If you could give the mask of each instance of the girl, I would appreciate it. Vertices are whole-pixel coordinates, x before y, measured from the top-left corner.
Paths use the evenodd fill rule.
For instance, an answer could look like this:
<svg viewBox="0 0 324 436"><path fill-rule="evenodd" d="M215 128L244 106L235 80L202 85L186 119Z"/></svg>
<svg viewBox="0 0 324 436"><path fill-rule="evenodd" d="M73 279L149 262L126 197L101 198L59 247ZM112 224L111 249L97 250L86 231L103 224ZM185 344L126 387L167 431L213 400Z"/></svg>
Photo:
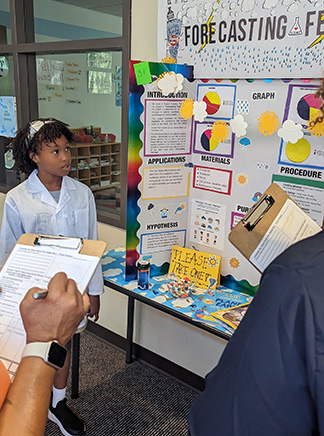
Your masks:
<svg viewBox="0 0 324 436"><path fill-rule="evenodd" d="M71 164L71 158L70 145L73 141L73 135L67 124L55 119L40 119L29 123L18 131L13 141L13 150L17 169L30 177L8 192L5 200L2 224L0 235L0 266L2 266L20 236L24 233L30 233L79 237L89 239L97 239L97 218L94 198L92 192L87 186L68 176ZM83 435L86 429L84 423L67 407L65 396L70 360L70 351L64 367L56 372L48 418L57 423L65 436ZM99 307L99 294L103 293L103 281L101 268L99 265L89 285L88 291L90 298L90 317L94 317L94 321L98 321Z"/></svg>

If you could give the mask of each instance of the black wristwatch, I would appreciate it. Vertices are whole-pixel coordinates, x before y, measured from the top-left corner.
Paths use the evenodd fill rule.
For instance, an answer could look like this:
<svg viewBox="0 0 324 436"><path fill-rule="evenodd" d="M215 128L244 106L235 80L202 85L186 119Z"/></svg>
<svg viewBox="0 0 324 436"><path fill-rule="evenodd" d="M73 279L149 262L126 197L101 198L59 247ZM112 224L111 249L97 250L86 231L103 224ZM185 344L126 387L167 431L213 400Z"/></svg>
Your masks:
<svg viewBox="0 0 324 436"><path fill-rule="evenodd" d="M41 358L48 364L56 369L61 369L64 365L67 353L67 349L54 340L49 342L33 342L26 345L22 353L21 358L32 356Z"/></svg>

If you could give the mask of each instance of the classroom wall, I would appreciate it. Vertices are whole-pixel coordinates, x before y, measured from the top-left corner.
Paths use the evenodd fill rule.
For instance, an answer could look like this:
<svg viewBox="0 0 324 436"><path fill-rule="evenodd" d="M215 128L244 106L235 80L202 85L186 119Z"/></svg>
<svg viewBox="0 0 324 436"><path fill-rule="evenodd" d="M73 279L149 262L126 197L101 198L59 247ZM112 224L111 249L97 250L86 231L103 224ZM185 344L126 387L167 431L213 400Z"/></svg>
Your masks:
<svg viewBox="0 0 324 436"><path fill-rule="evenodd" d="M131 60L152 61L159 61L158 57L157 42L158 18L158 0L136 0L132 2L132 16L131 39Z"/></svg>

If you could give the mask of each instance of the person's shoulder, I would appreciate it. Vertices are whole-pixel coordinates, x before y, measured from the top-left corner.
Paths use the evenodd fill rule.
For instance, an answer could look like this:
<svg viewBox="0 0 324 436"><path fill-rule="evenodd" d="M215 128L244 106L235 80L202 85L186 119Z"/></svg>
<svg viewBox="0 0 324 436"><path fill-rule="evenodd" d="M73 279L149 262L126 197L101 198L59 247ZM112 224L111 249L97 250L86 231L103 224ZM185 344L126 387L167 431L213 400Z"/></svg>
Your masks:
<svg viewBox="0 0 324 436"><path fill-rule="evenodd" d="M304 239L292 245L288 248L272 262L275 264L280 264L284 266L289 266L296 265L294 266L305 265L306 263L310 263L319 255L324 255L324 232L323 230L318 233L310 237Z"/></svg>
<svg viewBox="0 0 324 436"><path fill-rule="evenodd" d="M27 180L24 181L20 183L16 186L9 190L6 195L6 200L14 199L20 196L21 196L24 191L28 190L28 187Z"/></svg>
<svg viewBox="0 0 324 436"><path fill-rule="evenodd" d="M308 281L314 283L319 277L322 280L321 268L324 263L324 230L310 237L304 239L292 245L276 258L271 263L266 269L263 274L263 276L269 276L269 274L281 275L286 276L288 281L302 280L306 283Z"/></svg>

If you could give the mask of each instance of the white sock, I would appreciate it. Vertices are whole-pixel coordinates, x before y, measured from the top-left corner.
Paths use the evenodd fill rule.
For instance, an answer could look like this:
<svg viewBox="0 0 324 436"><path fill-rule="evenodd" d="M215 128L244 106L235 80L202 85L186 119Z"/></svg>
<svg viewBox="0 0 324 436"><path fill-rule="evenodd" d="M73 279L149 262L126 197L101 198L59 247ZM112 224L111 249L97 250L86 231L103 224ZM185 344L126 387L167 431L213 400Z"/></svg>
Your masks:
<svg viewBox="0 0 324 436"><path fill-rule="evenodd" d="M62 389L58 389L53 386L52 387L52 391L53 395L52 400L52 406L55 408L57 406L58 402L62 401L65 398L66 394L66 387Z"/></svg>

